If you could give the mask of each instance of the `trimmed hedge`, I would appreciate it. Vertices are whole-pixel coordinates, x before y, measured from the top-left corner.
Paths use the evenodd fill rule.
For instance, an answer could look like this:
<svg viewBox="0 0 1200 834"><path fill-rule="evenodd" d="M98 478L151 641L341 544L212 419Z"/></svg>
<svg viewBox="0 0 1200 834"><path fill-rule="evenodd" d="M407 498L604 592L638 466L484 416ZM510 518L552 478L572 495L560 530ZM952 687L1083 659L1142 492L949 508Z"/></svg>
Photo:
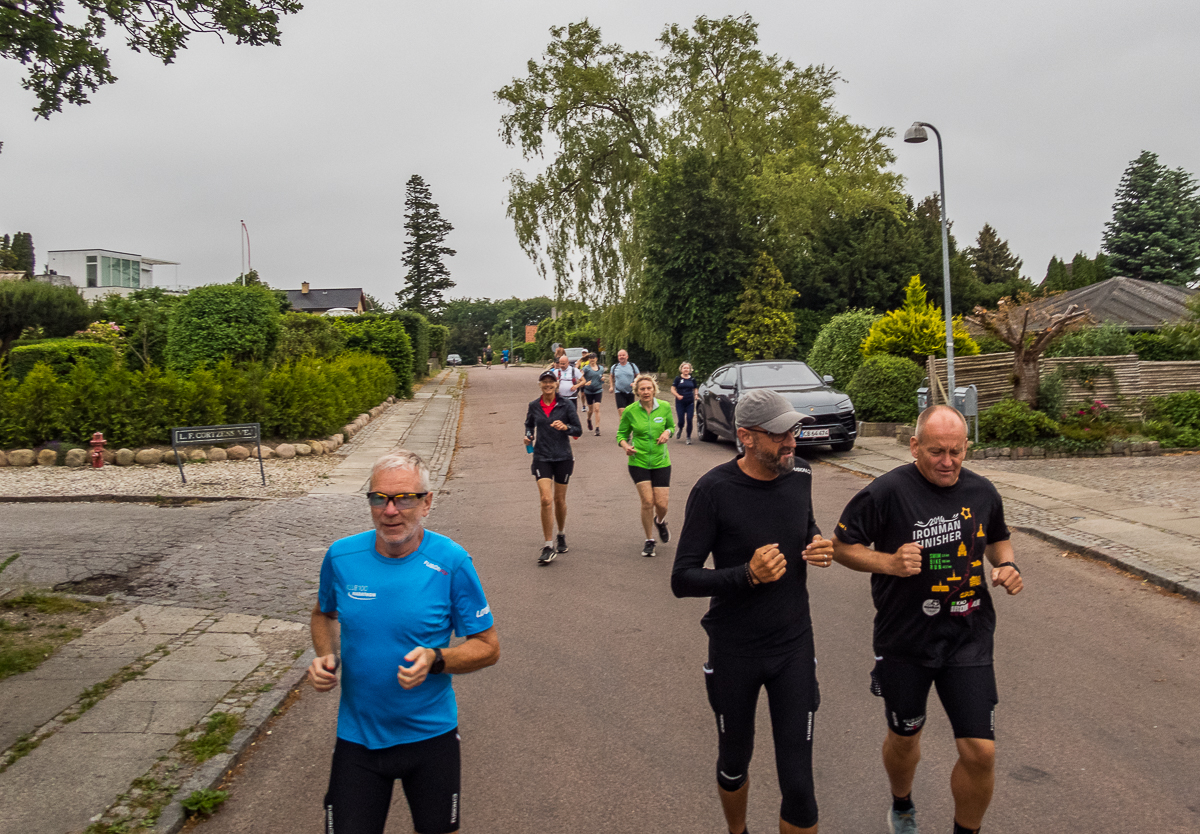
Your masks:
<svg viewBox="0 0 1200 834"><path fill-rule="evenodd" d="M95 363L99 370L104 371L112 368L117 358L116 350L110 345L76 339L51 339L12 348L9 353L9 361L12 374L19 380L23 380L39 362L46 365L58 376L66 376L80 361L89 360Z"/></svg>
<svg viewBox="0 0 1200 834"><path fill-rule="evenodd" d="M171 317L165 354L168 367L177 370L190 371L199 366L212 366L228 355L236 362L268 361L273 355L281 328L278 299L271 290L263 286L209 285L192 290L174 306Z"/></svg>
<svg viewBox="0 0 1200 834"><path fill-rule="evenodd" d="M102 431L112 447L169 443L171 427L259 421L264 435L294 438L330 435L355 416L384 401L396 388L395 376L384 358L349 352L331 360L308 357L270 369L256 362L238 366L226 360L211 369L200 369L190 374L152 367L135 372L119 365L103 373L88 362L78 364L61 380L48 365L40 363L21 381L0 377L0 447L33 446L56 440L85 443L94 431Z"/></svg>
<svg viewBox="0 0 1200 834"><path fill-rule="evenodd" d="M395 395L411 399L414 365L412 343L400 322L377 316L338 317L334 320L336 325L346 335L346 348L373 354L386 360L395 375Z"/></svg>
<svg viewBox="0 0 1200 834"><path fill-rule="evenodd" d="M444 365L447 356L446 345L449 338L450 328L444 325L432 324L430 327L430 356L436 355L441 363Z"/></svg>
<svg viewBox="0 0 1200 834"><path fill-rule="evenodd" d="M412 379L419 380L428 375L428 360L430 356L431 346L430 322L425 316L418 312L406 310L398 310L388 314L390 319L401 324L408 336L412 352ZM411 396L410 392L404 396Z"/></svg>
<svg viewBox="0 0 1200 834"><path fill-rule="evenodd" d="M1055 421L1042 412L1032 409L1028 404L1011 398L1006 398L983 411L979 418L979 429L982 440L1000 442L1018 446L1033 445L1040 440L1055 437L1060 433L1060 427Z"/></svg>
<svg viewBox="0 0 1200 834"><path fill-rule="evenodd" d="M924 376L922 368L910 359L883 354L869 357L855 373L849 384L844 390L852 399L859 420L874 422L911 422L917 418L917 390Z"/></svg>
<svg viewBox="0 0 1200 834"><path fill-rule="evenodd" d="M844 390L864 360L861 348L873 325L881 316L869 310L853 309L834 317L821 328L807 357L807 364L819 374L828 374L834 376L834 386Z"/></svg>

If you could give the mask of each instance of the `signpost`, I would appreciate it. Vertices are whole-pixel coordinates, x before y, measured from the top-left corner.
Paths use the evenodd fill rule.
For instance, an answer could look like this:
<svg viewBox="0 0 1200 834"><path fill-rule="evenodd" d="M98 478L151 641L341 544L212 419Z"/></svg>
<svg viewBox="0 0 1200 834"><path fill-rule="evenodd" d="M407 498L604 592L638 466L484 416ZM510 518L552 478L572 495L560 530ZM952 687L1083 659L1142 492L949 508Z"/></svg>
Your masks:
<svg viewBox="0 0 1200 834"><path fill-rule="evenodd" d="M265 470L262 463L261 444L261 427L259 423L247 424L173 428L171 432L171 441L183 483L187 483L178 449L178 446L252 442L257 445L262 483L266 487Z"/></svg>

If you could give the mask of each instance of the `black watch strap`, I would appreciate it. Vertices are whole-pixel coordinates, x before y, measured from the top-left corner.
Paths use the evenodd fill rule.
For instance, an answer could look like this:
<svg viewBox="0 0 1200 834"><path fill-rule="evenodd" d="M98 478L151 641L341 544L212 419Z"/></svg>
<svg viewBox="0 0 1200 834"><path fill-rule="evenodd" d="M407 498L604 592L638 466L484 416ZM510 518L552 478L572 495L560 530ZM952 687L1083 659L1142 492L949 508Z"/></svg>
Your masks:
<svg viewBox="0 0 1200 834"><path fill-rule="evenodd" d="M430 667L429 674L434 675L441 674L444 672L445 662L441 648L434 647L433 650L435 654L435 658Z"/></svg>
<svg viewBox="0 0 1200 834"><path fill-rule="evenodd" d="M1005 567L1012 567L1020 576L1021 572L1019 568L1013 561L1007 561L997 565L996 568Z"/></svg>

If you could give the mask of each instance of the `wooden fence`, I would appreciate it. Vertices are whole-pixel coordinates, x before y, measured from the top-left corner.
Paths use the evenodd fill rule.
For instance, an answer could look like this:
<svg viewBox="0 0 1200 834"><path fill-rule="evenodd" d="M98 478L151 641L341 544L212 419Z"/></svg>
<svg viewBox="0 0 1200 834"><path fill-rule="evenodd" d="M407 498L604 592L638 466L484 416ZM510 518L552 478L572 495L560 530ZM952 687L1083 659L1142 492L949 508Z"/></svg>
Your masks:
<svg viewBox="0 0 1200 834"><path fill-rule="evenodd" d="M1065 398L1067 403L1098 399L1116 408L1127 417L1140 417L1142 403L1147 397L1183 391L1200 390L1200 361L1183 361L1161 362L1140 361L1136 355L1125 356L1040 358L1039 369L1042 378L1065 366L1083 369L1096 366L1107 367L1108 372L1094 374L1086 383L1072 375L1064 379ZM1013 354L1011 352L955 358L956 386L976 385L981 410L1012 394ZM946 360L929 357L925 366L930 379L937 378L934 402L944 402L943 393L946 387Z"/></svg>

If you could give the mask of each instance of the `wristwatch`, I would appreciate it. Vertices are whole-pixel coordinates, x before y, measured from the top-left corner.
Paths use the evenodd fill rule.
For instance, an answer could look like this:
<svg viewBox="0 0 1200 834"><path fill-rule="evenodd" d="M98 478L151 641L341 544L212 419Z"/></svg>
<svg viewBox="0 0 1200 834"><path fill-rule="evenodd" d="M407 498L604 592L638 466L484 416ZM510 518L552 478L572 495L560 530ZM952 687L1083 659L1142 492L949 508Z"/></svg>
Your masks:
<svg viewBox="0 0 1200 834"><path fill-rule="evenodd" d="M435 658L430 667L428 674L435 675L444 673L445 662L441 648L434 647Z"/></svg>

